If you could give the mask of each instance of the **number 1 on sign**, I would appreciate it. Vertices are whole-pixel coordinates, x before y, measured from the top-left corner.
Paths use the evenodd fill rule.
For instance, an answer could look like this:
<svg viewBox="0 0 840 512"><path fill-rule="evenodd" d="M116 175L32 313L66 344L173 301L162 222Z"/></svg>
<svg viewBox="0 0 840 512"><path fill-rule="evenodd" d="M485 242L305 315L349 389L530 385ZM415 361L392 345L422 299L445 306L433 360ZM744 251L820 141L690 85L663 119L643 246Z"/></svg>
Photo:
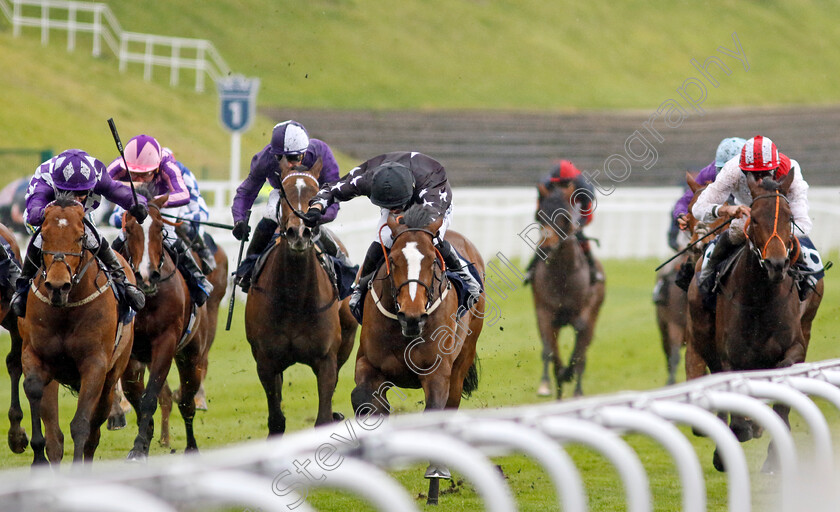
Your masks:
<svg viewBox="0 0 840 512"><path fill-rule="evenodd" d="M233 101L228 103L228 109L231 114L231 124L234 126L241 126L242 122L242 102L237 101Z"/></svg>

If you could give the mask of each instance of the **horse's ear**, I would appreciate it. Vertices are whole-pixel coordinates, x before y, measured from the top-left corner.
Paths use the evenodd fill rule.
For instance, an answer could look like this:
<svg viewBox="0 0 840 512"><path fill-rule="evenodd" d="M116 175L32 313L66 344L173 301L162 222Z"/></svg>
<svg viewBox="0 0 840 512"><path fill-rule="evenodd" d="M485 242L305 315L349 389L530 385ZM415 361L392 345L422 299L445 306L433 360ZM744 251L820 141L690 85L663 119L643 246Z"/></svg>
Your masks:
<svg viewBox="0 0 840 512"><path fill-rule="evenodd" d="M696 193L702 186L696 182L696 181L689 172L686 171L686 182L692 192Z"/></svg>
<svg viewBox="0 0 840 512"><path fill-rule="evenodd" d="M392 213L388 215L387 223L386 223L390 230L391 230L392 236L396 233L399 228L400 222L403 216L397 216Z"/></svg>
<svg viewBox="0 0 840 512"><path fill-rule="evenodd" d="M151 203L155 205L160 209L164 206L168 200L170 194L166 193L153 199Z"/></svg>
<svg viewBox="0 0 840 512"><path fill-rule="evenodd" d="M753 197L755 197L761 194L761 189L759 183L759 181L755 179L754 175L750 172L746 172L746 178L749 189Z"/></svg>
<svg viewBox="0 0 840 512"><path fill-rule="evenodd" d="M549 195L549 191L547 187L543 184L542 183L538 184L538 200L546 197Z"/></svg>
<svg viewBox="0 0 840 512"><path fill-rule="evenodd" d="M792 185L794 178L794 170L795 169L791 168L782 180L780 184L780 188L779 189L782 194L787 195L791 185Z"/></svg>
<svg viewBox="0 0 840 512"><path fill-rule="evenodd" d="M433 233L437 236L440 229L444 220L442 216L440 217L439 217L428 226L428 230Z"/></svg>
<svg viewBox="0 0 840 512"><path fill-rule="evenodd" d="M322 169L323 165L322 159L320 156L313 164L309 169L308 172L314 176L316 178L318 178Z"/></svg>

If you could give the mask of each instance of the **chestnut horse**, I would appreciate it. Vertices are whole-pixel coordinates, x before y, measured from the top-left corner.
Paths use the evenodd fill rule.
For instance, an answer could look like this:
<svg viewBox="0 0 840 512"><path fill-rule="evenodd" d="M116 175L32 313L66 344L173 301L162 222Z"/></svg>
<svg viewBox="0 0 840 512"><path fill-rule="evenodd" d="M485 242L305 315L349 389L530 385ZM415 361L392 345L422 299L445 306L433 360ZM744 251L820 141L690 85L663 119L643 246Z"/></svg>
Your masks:
<svg viewBox="0 0 840 512"><path fill-rule="evenodd" d="M74 462L92 461L100 436L100 427L107 417L112 402L115 384L127 365L133 342L133 322L123 326L119 324L117 299L112 292L109 278L97 265L94 255L84 248L85 231L83 206L70 197L61 195L45 209L41 233L42 241L42 270L30 288L26 316L18 321L23 343L21 360L24 374L24 390L30 402L34 464L47 462L44 452L47 441L41 431L42 411L45 425L57 427L56 406L57 382L66 385L78 392L77 411L70 425L74 446ZM58 452L49 459L54 463L61 459ZM62 440L49 435L56 443Z"/></svg>
<svg viewBox="0 0 840 512"><path fill-rule="evenodd" d="M22 372L21 361L22 340L18 328L18 319L10 309L10 299L15 290L16 282L10 281L7 288L0 290L0 325L9 331L11 339L10 350L6 358L6 364L11 383L11 397L8 415L10 423L8 435L8 444L13 453L23 453L28 444L28 440L25 430L21 425L23 414L20 403L20 396L19 391ZM10 256L5 249L0 248L0 265L6 266L6 272L11 276L15 273L10 273L11 268L22 262L18 245L14 234L4 225L0 224L0 236L8 245L12 253Z"/></svg>
<svg viewBox="0 0 840 512"><path fill-rule="evenodd" d="M281 407L283 372L294 363L302 363L311 367L317 379L318 409L315 426L343 418L332 410L332 400L341 366L346 362L353 347L357 323L350 312L347 299L339 301L338 290L319 261L314 238L318 232L302 224L300 210L319 190L318 178L321 168L320 160L309 170L298 167L281 176L285 199L281 201L279 236L266 257L261 271L249 289L245 313L246 334L256 363L258 376L267 398L269 435L284 434L287 422Z"/></svg>
<svg viewBox="0 0 840 512"><path fill-rule="evenodd" d="M193 308L187 284L163 243L165 232L161 209L169 196L165 195L149 201L149 217L142 226L130 214L123 217L125 243L121 251L127 258L140 287L146 295L146 304L135 320L135 341L130 362L121 382L126 396L137 413L138 434L128 455L128 460L142 460L146 458L154 431L153 416L157 406L158 398L174 360L178 368L182 392L178 404L186 429L187 451L198 451L193 428L195 409L194 397L201 383L203 375L201 369L215 325L209 325L207 306L196 307L193 326L189 325ZM144 385L144 375L146 366L149 370L149 382ZM148 194L143 187L138 187L138 193Z"/></svg>
<svg viewBox="0 0 840 512"><path fill-rule="evenodd" d="M758 182L748 173L748 183L752 198L751 213L745 228L747 242L739 251L730 271L721 282L721 289L716 298L716 313L704 308L696 279L691 284L688 294L690 313L690 344L712 372L781 368L805 361L808 341L803 333L802 310L795 283L789 272L799 253L799 245L792 233L792 217L786 194L795 175L791 171L779 184L766 178ZM755 435L753 424L742 417L732 414L730 427L741 442L747 441ZM773 408L788 425L789 407L777 403ZM774 455L775 446L771 443L764 469L771 470L776 462ZM713 463L718 470L724 469L716 449Z"/></svg>
<svg viewBox="0 0 840 512"><path fill-rule="evenodd" d="M444 218L435 219L432 211L415 204L399 217L391 215L387 223L393 238L393 245L371 283L370 292L365 299L360 345L357 355L355 374L356 386L350 395L356 415L389 414L391 408L386 396L389 387L422 388L425 393L425 411L447 408L458 409L462 396L468 396L478 385L476 343L483 326L485 295L469 310L459 309L456 293L444 271L445 267L434 243ZM444 236L466 261L472 261L483 279L484 264L476 247L463 236L448 229Z"/></svg>
<svg viewBox="0 0 840 512"><path fill-rule="evenodd" d="M541 396L550 396L549 364L553 365L557 397L562 397L562 383L576 380L575 396L582 395L582 377L586 361L586 353L592 339L597 318L605 296L605 282L591 283L589 267L575 232L580 229L580 207L573 203L575 188L573 183L554 188L550 193L541 186L538 208L541 218L550 220L551 224L543 227L545 252L541 247L534 269L532 289L542 345L543 373L538 392ZM576 335L574 349L568 366L564 366L558 347L559 330L565 325L572 325ZM596 262L599 269L603 273L601 262Z"/></svg>

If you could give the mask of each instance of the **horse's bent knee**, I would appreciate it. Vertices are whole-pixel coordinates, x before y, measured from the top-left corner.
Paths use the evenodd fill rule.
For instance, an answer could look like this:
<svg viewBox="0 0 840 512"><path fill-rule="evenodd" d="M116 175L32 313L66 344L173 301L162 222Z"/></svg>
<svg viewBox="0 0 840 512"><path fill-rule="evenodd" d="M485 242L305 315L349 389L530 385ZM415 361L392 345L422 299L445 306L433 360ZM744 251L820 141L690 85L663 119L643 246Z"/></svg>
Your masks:
<svg viewBox="0 0 840 512"><path fill-rule="evenodd" d="M24 379L23 387L24 391L29 399L36 400L40 400L43 396L44 388L44 384L41 380L31 375Z"/></svg>

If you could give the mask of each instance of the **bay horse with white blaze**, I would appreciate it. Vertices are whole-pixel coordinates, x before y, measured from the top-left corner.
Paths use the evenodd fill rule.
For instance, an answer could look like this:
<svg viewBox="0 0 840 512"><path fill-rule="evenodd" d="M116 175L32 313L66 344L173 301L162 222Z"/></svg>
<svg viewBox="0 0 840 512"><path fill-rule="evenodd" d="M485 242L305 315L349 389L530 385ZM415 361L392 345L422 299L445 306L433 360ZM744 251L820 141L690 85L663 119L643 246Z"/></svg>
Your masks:
<svg viewBox="0 0 840 512"><path fill-rule="evenodd" d="M393 245L371 283L370 292L365 299L360 345L357 355L355 376L356 386L350 397L356 414L389 414L391 410L387 397L388 387L422 388L425 395L425 410L458 409L462 395L468 396L478 385L476 343L483 326L485 294L468 310L459 308L457 295L445 271L445 265L434 243L444 218L434 218L434 212L415 205L399 216L391 215L387 223L393 238ZM484 264L476 247L463 236L447 229L445 237L464 259L473 262L480 276L484 276Z"/></svg>
<svg viewBox="0 0 840 512"><path fill-rule="evenodd" d="M803 333L801 305L790 268L799 255L799 243L792 233L792 215L785 195L794 179L791 171L780 184L766 178L758 182L748 173L748 183L752 198L750 216L744 228L748 239L739 251L731 268L722 279L716 302L716 311L705 310L696 278L692 283L688 294L691 326L689 342L712 372L783 368L806 360L807 340ZM747 441L755 435L752 422L732 414L730 426L740 441ZM775 447L771 442L764 470L772 470L777 462L774 455ZM789 427L789 406L775 404L774 409ZM719 471L724 469L719 454L715 450L714 465Z"/></svg>
<svg viewBox="0 0 840 512"><path fill-rule="evenodd" d="M18 321L23 340L22 363L24 375L24 390L29 400L32 419L32 444L35 464L46 462L44 450L47 443L41 429L41 420L57 425L57 417L47 418L42 416L43 399L55 400L57 382L66 385L78 392L77 410L70 425L74 446L74 462L92 461L100 436L100 427L107 417L112 402L115 384L127 365L133 342L133 322L122 327L119 321L117 300L111 289L111 279L99 267L93 254L84 248L85 233L84 208L70 196L59 194L57 199L46 208L41 229L42 245L42 269L30 288L26 316ZM55 414L56 402L46 405L44 413ZM62 454L58 453L50 461L57 462Z"/></svg>
<svg viewBox="0 0 840 512"><path fill-rule="evenodd" d="M541 396L550 396L549 364L553 365L557 397L562 397L562 383L576 380L574 395L582 395L582 377L586 361L586 352L593 337L596 321L605 296L605 281L591 282L589 265L575 234L580 228L581 211L574 198L575 186L571 183L555 188L550 192L541 185L538 211L543 219L550 219L551 226L543 226L545 258L537 258L532 283L532 289L542 345L543 373L538 392ZM560 329L569 324L575 329L575 344L568 366L564 365L559 351L558 340ZM599 270L603 274L601 262L595 261Z"/></svg>
<svg viewBox="0 0 840 512"><path fill-rule="evenodd" d="M245 313L246 334L256 363L258 376L267 398L269 435L284 434L287 422L281 407L283 372L294 363L302 363L311 367L317 379L318 409L315 426L344 418L332 410L332 398L337 384L338 372L351 353L358 325L350 312L347 298L340 301L337 288L320 262L315 239L318 231L305 226L300 217L300 210L318 192L321 163L320 159L309 169L295 167L281 176L285 198L281 199L278 232L279 236L270 247L260 270L249 289Z"/></svg>
<svg viewBox="0 0 840 512"><path fill-rule="evenodd" d="M158 398L174 360L178 368L181 390L178 404L186 429L186 451L198 451L193 426L195 411L194 397L202 381L201 365L209 347L210 331L216 327L209 325L207 306L195 307L190 297L188 286L171 255L164 245L165 229L161 209L168 199L167 194L148 201L149 217L142 226L130 214L123 217L125 242L120 252L127 257L139 286L146 295L146 304L135 320L135 340L130 362L121 382L126 396L137 413L138 434L128 455L128 460L142 460L147 457L154 430L153 416L157 407ZM145 367L149 369L149 382L144 385ZM152 197L142 185L137 192Z"/></svg>

